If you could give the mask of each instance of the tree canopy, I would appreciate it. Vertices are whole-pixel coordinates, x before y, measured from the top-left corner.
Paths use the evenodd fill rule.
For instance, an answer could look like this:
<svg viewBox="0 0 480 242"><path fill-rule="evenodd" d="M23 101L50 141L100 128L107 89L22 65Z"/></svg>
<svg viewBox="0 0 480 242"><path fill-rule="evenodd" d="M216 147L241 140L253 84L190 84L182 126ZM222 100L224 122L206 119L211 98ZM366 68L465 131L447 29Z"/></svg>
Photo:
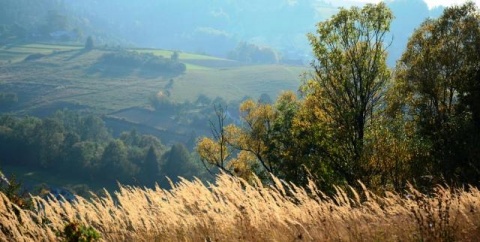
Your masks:
<svg viewBox="0 0 480 242"><path fill-rule="evenodd" d="M430 189L436 184L463 185L468 184L477 185L480 172L480 151L477 146L480 140L480 17L477 7L472 2L447 8L439 18L426 20L413 34L404 53L393 72L386 66L387 48L392 40L387 37L393 16L384 3L366 5L362 8L341 9L336 15L318 24L316 32L308 35L315 59L312 63L313 73L307 74L300 88L300 98L293 93L284 93L272 104L247 100L240 107L242 124L223 125L225 111L217 112L218 122L213 124L214 138L202 138L197 145L197 150L205 164L213 165L230 174L240 176L248 180L254 173L266 182L270 182L269 173L299 185L305 185L311 177L321 188L331 192L334 185L348 184L356 187L359 180L370 187L380 190L390 189L402 191L410 181L422 189Z"/></svg>
<svg viewBox="0 0 480 242"><path fill-rule="evenodd" d="M478 184L478 179L480 164L478 160L479 152L477 145L480 138L480 74L480 58L478 54L480 50L480 16L478 10L472 1L461 6L455 6L446 9L440 18L425 21L415 32L409 41L407 49L398 63L396 78L397 82L394 88L403 95L397 98L397 107L403 112L405 120L413 125L415 135L422 138L431 151L431 155L417 166L422 167L424 173L451 182Z"/></svg>

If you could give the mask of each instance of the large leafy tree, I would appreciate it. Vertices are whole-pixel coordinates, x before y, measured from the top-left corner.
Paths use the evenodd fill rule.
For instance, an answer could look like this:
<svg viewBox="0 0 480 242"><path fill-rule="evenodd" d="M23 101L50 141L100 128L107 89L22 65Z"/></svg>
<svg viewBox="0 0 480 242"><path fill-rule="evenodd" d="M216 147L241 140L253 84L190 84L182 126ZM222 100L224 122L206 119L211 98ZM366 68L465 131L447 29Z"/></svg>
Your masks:
<svg viewBox="0 0 480 242"><path fill-rule="evenodd" d="M371 172L364 163L364 152L367 141L366 134L375 128L372 122L380 110L386 82L390 76L390 72L386 64L387 55L385 42L388 41L385 37L389 30L393 15L384 3L374 5L369 3L362 8L340 9L339 13L328 20L318 24L316 32L308 35L316 59L312 64L315 70L312 80L307 82L302 88L306 96L307 103L315 115L310 115L312 124L324 123L329 141L321 144L326 151L324 158L337 173L345 178L348 183L355 183L357 179L365 179ZM322 132L321 128L315 132Z"/></svg>
<svg viewBox="0 0 480 242"><path fill-rule="evenodd" d="M367 143L367 133L374 129L373 120L380 109L380 105L385 87L385 83L391 75L386 65L385 37L393 16L386 6L382 3L377 5L369 4L362 8L343 9L329 20L318 24L316 34L308 34L316 59L313 64L315 70L312 80L305 83L301 89L305 96L303 100L298 100L293 93L286 93L280 96L275 104L256 103L250 100L243 103L240 108L244 125L240 127L234 125L224 126L224 117L220 112L218 129L214 129L214 139L204 138L198 143L197 150L203 160L220 168L228 173L241 176L248 179L251 173L262 176L269 173L298 184L306 184L309 174L317 177L321 183L331 184L335 182L346 181L352 184L358 179L366 178L371 172L363 162L365 154L364 149Z"/></svg>
<svg viewBox="0 0 480 242"><path fill-rule="evenodd" d="M301 164L296 162L301 160L298 147L295 147L295 138L292 130L293 122L299 103L294 94L290 92L281 94L275 104L268 104L248 100L241 104L240 109L243 125L239 126L232 124L226 125L225 110L217 108L217 123L211 123L213 138L202 138L197 145L197 151L207 167L212 165L229 174L239 176L249 180L253 179L252 173L264 179L268 179L268 173L296 182L299 176L292 174L297 174Z"/></svg>
<svg viewBox="0 0 480 242"><path fill-rule="evenodd" d="M478 161L479 154L477 146L480 139L480 58L478 54L480 50L480 16L474 3L470 2L461 6L447 7L440 18L427 20L415 31L408 44L408 48L397 65L396 88L401 94L396 105L405 115L406 120L411 121L415 137L421 137L429 146L430 154L427 159L418 160L418 166L424 175L433 175L432 177L446 179L440 182L465 182L478 184L478 176L480 172L480 165Z"/></svg>

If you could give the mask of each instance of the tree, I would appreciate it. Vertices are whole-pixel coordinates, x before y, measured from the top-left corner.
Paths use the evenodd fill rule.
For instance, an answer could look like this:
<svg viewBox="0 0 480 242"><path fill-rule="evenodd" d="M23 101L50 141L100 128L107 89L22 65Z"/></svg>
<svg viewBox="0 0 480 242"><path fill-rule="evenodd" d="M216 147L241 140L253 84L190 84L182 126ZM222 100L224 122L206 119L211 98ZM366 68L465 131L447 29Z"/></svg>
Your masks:
<svg viewBox="0 0 480 242"><path fill-rule="evenodd" d="M100 159L102 154L102 150L99 144L91 141L82 141L74 144L68 151L64 159L69 167L63 167L73 175L78 176L91 178L91 173L95 164L97 164Z"/></svg>
<svg viewBox="0 0 480 242"><path fill-rule="evenodd" d="M266 156L268 160L274 162L276 176L299 185L304 185L308 182L306 170L313 171L315 170L311 162L312 154L310 151L312 146L308 145L306 146L301 143L304 135L297 131L297 116L303 103L298 99L294 93L290 92L283 92L272 106L274 111L274 115L271 121L271 128L266 139L267 143L267 149Z"/></svg>
<svg viewBox="0 0 480 242"><path fill-rule="evenodd" d="M436 182L453 182L477 184L480 171L478 144L480 140L480 62L480 16L474 3L470 2L460 6L448 7L439 18L427 20L415 31L408 44L407 49L397 65L396 88L401 94L395 104L396 108L402 112L406 121L412 125L415 136L422 138L427 145L430 155L421 159L417 159L417 167L423 176L430 175L434 177Z"/></svg>
<svg viewBox="0 0 480 242"><path fill-rule="evenodd" d="M187 178L191 178L195 173L197 168L192 161L192 159L188 150L183 144L177 143L172 146L170 150L163 155L162 160L163 158L162 172L172 179L174 181L178 181L179 176Z"/></svg>
<svg viewBox="0 0 480 242"><path fill-rule="evenodd" d="M268 104L257 103L252 100L247 100L240 105L240 112L242 113L243 127L238 127L234 125L230 125L226 127L227 141L229 145L240 152L230 163L235 173L244 174L245 178L249 176L249 172L253 172L262 177L268 175L262 173L269 173L276 174L277 168L275 161L268 159L268 148L270 140L270 135L275 117L275 110L273 106Z"/></svg>
<svg viewBox="0 0 480 242"><path fill-rule="evenodd" d="M140 141L141 137L138 133L136 129L132 129L131 131L127 132L122 132L120 135L119 139L122 140L123 143L128 146L138 146Z"/></svg>
<svg viewBox="0 0 480 242"><path fill-rule="evenodd" d="M367 4L361 9L353 6L350 10L343 9L329 20L319 23L315 34L311 33L308 37L316 59L312 64L315 70L313 78L302 87L304 93L311 102L313 112L318 112L315 122L326 123L330 138L330 144L324 157L338 173L343 176L348 183L353 184L359 179L367 178L370 172L363 161L366 142L366 133L374 129L372 122L378 114L384 93L385 83L390 78L390 72L386 65L386 58L385 37L388 32L393 15L383 2L375 5Z"/></svg>
<svg viewBox="0 0 480 242"><path fill-rule="evenodd" d="M88 36L85 43L84 49L87 51L92 50L94 48L94 44L93 39L91 36Z"/></svg>
<svg viewBox="0 0 480 242"><path fill-rule="evenodd" d="M343 9L329 20L318 24L316 34L309 34L309 39L314 51L316 59L312 65L315 70L311 80L306 82L301 88L304 98L299 101L293 93L283 93L274 104L269 104L247 100L240 107L243 126L230 125L226 126L220 125L214 130L214 138L203 138L198 144L197 149L201 158L233 175L241 176L248 179L252 173L268 180L268 173L299 185L305 185L311 175L319 179L322 188L331 188L332 184L345 181L354 185L358 179L368 180L376 170L372 169L366 158L366 149L373 140L370 134L376 127L375 119L380 113L386 82L391 75L386 65L385 37L393 16L383 3L376 5L368 4L362 9L354 7L349 10ZM221 122L223 116L216 114Z"/></svg>
<svg viewBox="0 0 480 242"><path fill-rule="evenodd" d="M216 111L217 123L211 123L213 138L203 138L197 145L197 150L203 163L212 165L229 174L241 177L249 181L253 181L253 174L264 180L269 180L269 173L281 178L298 184L307 182L303 165L306 157L311 154L303 152L309 148L301 149L298 145L299 138L293 130L295 117L300 104L293 93L287 92L281 94L275 104L268 104L247 100L241 104L240 109L243 126L238 126L234 124L225 125L225 112L221 109Z"/></svg>
<svg viewBox="0 0 480 242"><path fill-rule="evenodd" d="M268 104L272 104L273 102L270 96L266 93L262 93L259 98L258 101L259 103Z"/></svg>
<svg viewBox="0 0 480 242"><path fill-rule="evenodd" d="M12 161L13 164L26 164L36 166L38 166L40 162L37 142L39 133L43 129L39 128L42 124L42 120L34 117L27 117L17 120L11 118L7 118L7 120L15 122L10 123L10 127L12 131L12 135L9 144L1 146L9 147L5 150L7 155L4 160L8 161ZM52 147L58 147L57 145Z"/></svg>
<svg viewBox="0 0 480 242"><path fill-rule="evenodd" d="M228 58L239 61L247 63L264 63L262 64L278 63L279 58L276 52L272 49L268 47L260 47L256 45L244 42L240 42L236 48L228 53Z"/></svg>
<svg viewBox="0 0 480 242"><path fill-rule="evenodd" d="M226 112L225 108L221 105L214 105L215 112L216 122L210 121L210 126L213 139L204 137L198 142L196 149L205 168L212 174L213 174L209 166L213 166L220 169L228 174L233 174L228 167L228 162L232 153L232 149L228 143L225 129L226 125Z"/></svg>
<svg viewBox="0 0 480 242"><path fill-rule="evenodd" d="M128 160L128 151L126 146L121 140L115 139L110 142L105 149L102 156L100 163L100 171L102 174L102 176L110 180L116 180L129 181L135 176L138 171L138 168Z"/></svg>
<svg viewBox="0 0 480 242"><path fill-rule="evenodd" d="M57 120L50 118L48 118L42 121L41 124L36 126L34 130L35 136L34 135L35 144L34 149L37 153L38 160L38 164L45 168L50 167L60 160L59 159L61 156L61 150L65 137L65 131L63 125Z"/></svg>
<svg viewBox="0 0 480 242"><path fill-rule="evenodd" d="M174 51L171 56L170 59L175 62L178 62L179 58L179 54L178 51Z"/></svg>
<svg viewBox="0 0 480 242"><path fill-rule="evenodd" d="M85 117L81 117L81 125L79 125L78 133L81 136L82 140L103 141L107 141L111 138L109 133L105 125L105 123L100 117L93 115L88 115Z"/></svg>
<svg viewBox="0 0 480 242"><path fill-rule="evenodd" d="M153 146L150 146L150 147L147 152L145 158L145 160L141 169L140 180L141 180L146 184L151 185L157 180L158 180L160 173L159 166L160 166L158 157L157 152Z"/></svg>
<svg viewBox="0 0 480 242"><path fill-rule="evenodd" d="M139 142L138 140L138 146L141 148L149 148L153 147L157 153L159 153L163 152L165 148L160 139L155 136L151 135L142 135L140 138Z"/></svg>

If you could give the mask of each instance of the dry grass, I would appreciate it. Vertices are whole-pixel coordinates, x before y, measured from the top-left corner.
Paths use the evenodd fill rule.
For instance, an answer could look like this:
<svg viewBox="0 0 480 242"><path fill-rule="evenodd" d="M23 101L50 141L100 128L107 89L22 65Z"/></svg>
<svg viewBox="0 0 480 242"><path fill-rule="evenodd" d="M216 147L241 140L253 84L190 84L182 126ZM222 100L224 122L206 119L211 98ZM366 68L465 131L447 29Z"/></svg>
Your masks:
<svg viewBox="0 0 480 242"><path fill-rule="evenodd" d="M387 193L381 197L376 196L366 189L360 191L338 189L335 198L327 198L312 186L306 190L296 187L283 185L277 180L275 186L249 185L240 180L223 175L218 177L215 184L205 186L199 181L182 181L171 190L122 187L118 193L89 201L79 197L75 203L50 202L35 197L36 211L20 210L0 193L0 240L13 241L53 241L57 239L56 234L66 223L74 221L94 227L106 241L443 241L474 241L480 238L480 191L474 188L469 191L440 188L431 196L424 195L411 188L408 196Z"/></svg>

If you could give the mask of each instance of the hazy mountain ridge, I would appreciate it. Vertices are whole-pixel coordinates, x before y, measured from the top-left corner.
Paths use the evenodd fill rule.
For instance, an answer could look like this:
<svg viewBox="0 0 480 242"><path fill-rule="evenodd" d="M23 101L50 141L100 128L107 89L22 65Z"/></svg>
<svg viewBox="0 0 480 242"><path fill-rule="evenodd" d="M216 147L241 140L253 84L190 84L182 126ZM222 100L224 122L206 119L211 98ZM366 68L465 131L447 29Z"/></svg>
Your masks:
<svg viewBox="0 0 480 242"><path fill-rule="evenodd" d="M304 0L292 1L239 1L235 0L206 2L183 0L173 2L140 0L136 1L114 0L98 1L94 0L76 1L62 0L21 1L5 0L2 14L0 18L0 42L8 42L15 35L28 40L42 40L46 39L80 41L90 35L94 36L98 43L113 45L124 45L170 49L194 52L224 57L242 41L273 47L288 59L302 59L308 62L310 50L305 34L315 30L315 24L339 10L327 1ZM393 40L390 50L391 54L389 61L390 65L399 57L411 33L425 18L438 16L441 12L441 8L429 10L427 5L421 0L396 0L387 3L396 16L391 29ZM63 31L68 31L74 33L68 36Z"/></svg>

